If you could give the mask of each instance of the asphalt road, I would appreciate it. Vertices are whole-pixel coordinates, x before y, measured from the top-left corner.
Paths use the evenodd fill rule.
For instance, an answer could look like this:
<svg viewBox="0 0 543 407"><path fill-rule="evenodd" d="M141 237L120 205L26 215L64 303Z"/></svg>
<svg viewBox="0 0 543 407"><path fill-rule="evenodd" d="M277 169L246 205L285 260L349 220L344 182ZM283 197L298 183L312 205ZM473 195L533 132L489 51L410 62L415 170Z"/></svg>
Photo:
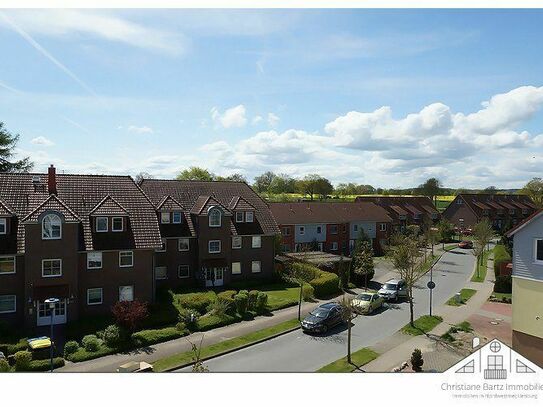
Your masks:
<svg viewBox="0 0 543 407"><path fill-rule="evenodd" d="M340 326L332 330L325 336L313 336L304 334L299 330L239 351L206 361L205 364L211 372L313 372L345 355L347 335L346 326ZM352 349L355 350L372 345L396 332L409 321L409 305L407 302L387 305L370 316L359 316L353 321L352 336ZM443 255L433 270L433 279L436 284L433 295L434 305L441 305L463 288L473 272L474 258L470 250L457 249ZM420 279L414 293L415 301L415 317L429 313L429 290L425 287L430 277L428 273ZM190 367L178 371L183 372L191 371Z"/></svg>

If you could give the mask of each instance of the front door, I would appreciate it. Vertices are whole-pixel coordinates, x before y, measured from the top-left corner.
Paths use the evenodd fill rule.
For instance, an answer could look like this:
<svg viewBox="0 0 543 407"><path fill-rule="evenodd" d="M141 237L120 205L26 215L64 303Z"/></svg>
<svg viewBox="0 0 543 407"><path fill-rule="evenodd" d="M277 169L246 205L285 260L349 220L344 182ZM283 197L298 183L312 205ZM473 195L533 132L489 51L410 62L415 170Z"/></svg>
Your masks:
<svg viewBox="0 0 543 407"><path fill-rule="evenodd" d="M224 276L225 268L219 267L215 267L211 268L205 269L206 283L206 287L213 287L222 286L224 283Z"/></svg>
<svg viewBox="0 0 543 407"><path fill-rule="evenodd" d="M39 301L37 309L37 325L40 326L51 325L51 311L48 305L43 302ZM55 309L53 311L53 325L66 323L67 319L67 314L66 299L61 299L60 302L55 305Z"/></svg>

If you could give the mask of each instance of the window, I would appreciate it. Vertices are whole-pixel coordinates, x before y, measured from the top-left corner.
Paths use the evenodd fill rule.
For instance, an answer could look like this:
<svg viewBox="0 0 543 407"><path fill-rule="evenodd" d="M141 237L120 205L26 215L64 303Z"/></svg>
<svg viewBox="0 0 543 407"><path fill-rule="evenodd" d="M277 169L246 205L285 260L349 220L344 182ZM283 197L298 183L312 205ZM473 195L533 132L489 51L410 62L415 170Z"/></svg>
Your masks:
<svg viewBox="0 0 543 407"><path fill-rule="evenodd" d="M87 305L99 305L103 303L103 289L101 288L89 288L91 289L87 289Z"/></svg>
<svg viewBox="0 0 543 407"><path fill-rule="evenodd" d="M458 198L456 202L458 205L464 204L463 203L462 199Z"/></svg>
<svg viewBox="0 0 543 407"><path fill-rule="evenodd" d="M283 252L287 253L291 251L291 247L290 244L282 244L281 247Z"/></svg>
<svg viewBox="0 0 543 407"><path fill-rule="evenodd" d="M132 267L133 265L133 252L131 251L120 251L119 254L119 266L122 267Z"/></svg>
<svg viewBox="0 0 543 407"><path fill-rule="evenodd" d="M232 274L241 274L241 263L239 262L233 262L232 265Z"/></svg>
<svg viewBox="0 0 543 407"><path fill-rule="evenodd" d="M232 248L235 249L240 249L242 246L242 237L240 236L233 236L232 239Z"/></svg>
<svg viewBox="0 0 543 407"><path fill-rule="evenodd" d="M491 370L499 370L503 369L503 356L501 355L489 355L488 358L488 369Z"/></svg>
<svg viewBox="0 0 543 407"><path fill-rule="evenodd" d="M304 235L305 233L305 228L304 226L300 226L299 229L299 233L300 235Z"/></svg>
<svg viewBox="0 0 543 407"><path fill-rule="evenodd" d="M120 232L124 230L124 225L123 218L121 217L113 217L112 220L112 231L115 232Z"/></svg>
<svg viewBox="0 0 543 407"><path fill-rule="evenodd" d="M178 241L178 250L181 251L189 251L190 246L190 242L188 238L180 238Z"/></svg>
<svg viewBox="0 0 543 407"><path fill-rule="evenodd" d="M356 223L353 227L354 232L357 232L358 230L358 226Z"/></svg>
<svg viewBox="0 0 543 407"><path fill-rule="evenodd" d="M331 225L330 228L330 233L333 234L337 234L338 232L338 225Z"/></svg>
<svg viewBox="0 0 543 407"><path fill-rule="evenodd" d="M211 208L208 214L208 223L210 227L220 227L221 225L221 217L222 215L220 210L216 208Z"/></svg>
<svg viewBox="0 0 543 407"><path fill-rule="evenodd" d="M134 286L120 286L119 289L119 301L133 301L134 299Z"/></svg>
<svg viewBox="0 0 543 407"><path fill-rule="evenodd" d="M7 219L3 218L0 218L0 234L7 234Z"/></svg>
<svg viewBox="0 0 543 407"><path fill-rule="evenodd" d="M282 234L285 236L289 236L290 234L290 227L285 227L283 228L282 229Z"/></svg>
<svg viewBox="0 0 543 407"><path fill-rule="evenodd" d="M331 250L333 251L337 251L338 249L338 243L336 242L332 242L331 245Z"/></svg>
<svg viewBox="0 0 543 407"><path fill-rule="evenodd" d="M387 224L385 223L381 223L380 226L380 231L382 231L382 232L387 230Z"/></svg>
<svg viewBox="0 0 543 407"><path fill-rule="evenodd" d="M0 295L0 314L3 313L11 313L16 312L16 296L14 295Z"/></svg>
<svg viewBox="0 0 543 407"><path fill-rule="evenodd" d="M322 232L322 228L321 226L317 226L316 228L316 232L317 234L321 234Z"/></svg>
<svg viewBox="0 0 543 407"><path fill-rule="evenodd" d="M318 251L321 251L322 253L324 245L323 242L318 242ZM308 248L307 244L306 246L306 250Z"/></svg>
<svg viewBox="0 0 543 407"><path fill-rule="evenodd" d="M348 232L347 231L347 226L345 223L342 227L343 234L344 233Z"/></svg>
<svg viewBox="0 0 543 407"><path fill-rule="evenodd" d="M543 264L543 239L535 239L534 251L535 253L535 259L534 259L536 263L540 263Z"/></svg>
<svg viewBox="0 0 543 407"><path fill-rule="evenodd" d="M166 252L167 248L167 239L163 238L161 240L162 243L160 249L156 249L156 252Z"/></svg>
<svg viewBox="0 0 543 407"><path fill-rule="evenodd" d="M246 212L245 215L245 221L248 223L252 223L254 219L254 213L252 212Z"/></svg>
<svg viewBox="0 0 543 407"><path fill-rule="evenodd" d="M522 214L524 215L528 214L528 210L526 209L522 209Z"/></svg>
<svg viewBox="0 0 543 407"><path fill-rule="evenodd" d="M483 210L483 215L488 215L489 213L490 212L486 209Z"/></svg>
<svg viewBox="0 0 543 407"><path fill-rule="evenodd" d="M190 270L189 265L179 265L178 268L178 278L189 278L190 276Z"/></svg>
<svg viewBox="0 0 543 407"><path fill-rule="evenodd" d="M253 236L252 239L252 248L261 248L261 236Z"/></svg>
<svg viewBox="0 0 543 407"><path fill-rule="evenodd" d="M62 275L62 260L60 259L45 259L43 260L42 261L42 277L57 277Z"/></svg>
<svg viewBox="0 0 543 407"><path fill-rule="evenodd" d="M170 213L168 212L161 212L161 223L164 224L169 224L170 222Z"/></svg>
<svg viewBox="0 0 543 407"><path fill-rule="evenodd" d="M509 214L514 215L515 213L515 209L510 209L509 212Z"/></svg>
<svg viewBox="0 0 543 407"><path fill-rule="evenodd" d="M155 267L155 279L158 280L162 280L167 279L167 267L163 266L157 266L159 267Z"/></svg>
<svg viewBox="0 0 543 407"><path fill-rule="evenodd" d="M261 262L259 261L252 261L251 269L252 273L260 273L261 271Z"/></svg>
<svg viewBox="0 0 543 407"><path fill-rule="evenodd" d="M221 251L221 241L219 240L212 240L208 242L208 252L211 253L220 253Z"/></svg>
<svg viewBox="0 0 543 407"><path fill-rule="evenodd" d="M173 212L172 223L177 224L183 223L182 222L182 217L181 212Z"/></svg>
<svg viewBox="0 0 543 407"><path fill-rule="evenodd" d="M42 239L46 240L61 239L61 219L58 215L52 214L48 214L43 218L42 223Z"/></svg>
<svg viewBox="0 0 543 407"><path fill-rule="evenodd" d="M15 268L16 262L16 261L15 257L0 257L0 274L11 274L15 273L16 267Z"/></svg>
<svg viewBox="0 0 543 407"><path fill-rule="evenodd" d="M108 218L106 217L97 217L96 220L96 232L107 232L108 230Z"/></svg>
<svg viewBox="0 0 543 407"><path fill-rule="evenodd" d="M101 269L102 267L102 252L91 252L87 253L87 269Z"/></svg>
<svg viewBox="0 0 543 407"><path fill-rule="evenodd" d="M244 212L236 212L236 221L237 223L241 223L244 222Z"/></svg>

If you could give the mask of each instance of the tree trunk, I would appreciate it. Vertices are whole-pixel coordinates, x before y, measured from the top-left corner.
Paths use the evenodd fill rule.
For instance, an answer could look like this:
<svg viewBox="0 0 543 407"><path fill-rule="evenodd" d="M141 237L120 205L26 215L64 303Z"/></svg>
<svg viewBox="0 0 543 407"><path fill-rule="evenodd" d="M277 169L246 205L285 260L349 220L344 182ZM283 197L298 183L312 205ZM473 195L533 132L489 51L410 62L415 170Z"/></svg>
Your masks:
<svg viewBox="0 0 543 407"><path fill-rule="evenodd" d="M350 316L348 319L348 337L347 356L347 360L350 365L352 363L351 354L351 323L352 319Z"/></svg>
<svg viewBox="0 0 543 407"><path fill-rule="evenodd" d="M301 283L300 286L299 304L298 305L298 320L301 321L301 309L302 305L303 291L303 283Z"/></svg>
<svg viewBox="0 0 543 407"><path fill-rule="evenodd" d="M410 324L413 328L414 326L414 306L412 292L412 287L410 287L408 291L409 300L410 318Z"/></svg>

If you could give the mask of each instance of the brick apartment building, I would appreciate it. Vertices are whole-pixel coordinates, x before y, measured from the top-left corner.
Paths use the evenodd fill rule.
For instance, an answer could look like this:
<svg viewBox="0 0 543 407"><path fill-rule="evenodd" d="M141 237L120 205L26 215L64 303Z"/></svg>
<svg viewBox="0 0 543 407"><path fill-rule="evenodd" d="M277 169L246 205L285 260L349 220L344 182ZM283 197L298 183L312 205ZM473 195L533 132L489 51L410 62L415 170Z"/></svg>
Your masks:
<svg viewBox="0 0 543 407"><path fill-rule="evenodd" d="M410 225L415 225L422 226L436 223L440 219L440 215L431 199L425 196L358 196L355 201L358 202L371 202L385 209L387 213L392 220L392 226L393 232L400 232Z"/></svg>
<svg viewBox="0 0 543 407"><path fill-rule="evenodd" d="M484 218L487 218L496 230L503 230L516 225L536 211L536 207L528 196L522 195L472 194L459 194L455 198L449 205L443 213L443 217L460 229L471 229L476 224Z"/></svg>
<svg viewBox="0 0 543 407"><path fill-rule="evenodd" d="M377 254L382 254L391 230L391 219L384 209L372 203L363 203L297 202L295 203L271 203L270 208L281 230L282 242L282 250L286 252L296 252L306 249L318 250L336 254L349 255L362 229L372 239L374 250Z"/></svg>

